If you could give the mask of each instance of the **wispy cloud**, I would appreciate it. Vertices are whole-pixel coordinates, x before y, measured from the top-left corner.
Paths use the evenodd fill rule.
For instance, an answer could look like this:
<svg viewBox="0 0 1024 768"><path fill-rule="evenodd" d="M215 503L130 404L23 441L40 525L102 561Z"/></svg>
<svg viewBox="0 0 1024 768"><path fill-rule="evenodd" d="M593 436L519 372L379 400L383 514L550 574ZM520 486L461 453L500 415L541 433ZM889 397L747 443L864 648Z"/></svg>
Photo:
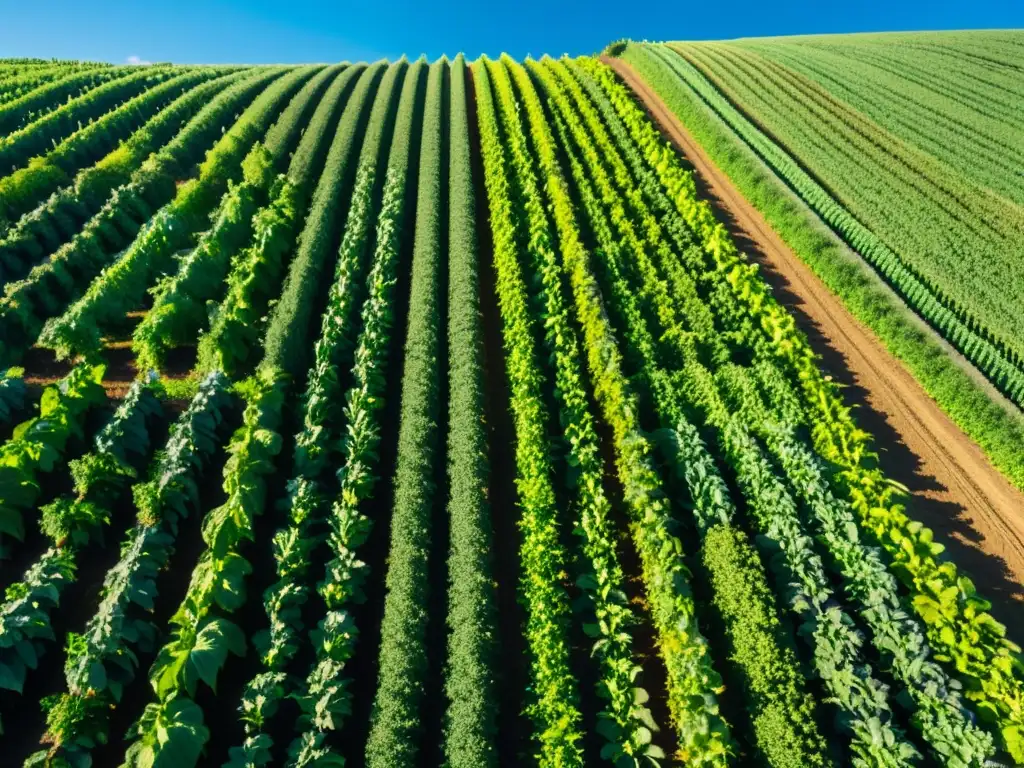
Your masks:
<svg viewBox="0 0 1024 768"><path fill-rule="evenodd" d="M151 61L145 60L140 57L136 55L130 55L125 60L127 64L132 65L148 65L152 63Z"/></svg>

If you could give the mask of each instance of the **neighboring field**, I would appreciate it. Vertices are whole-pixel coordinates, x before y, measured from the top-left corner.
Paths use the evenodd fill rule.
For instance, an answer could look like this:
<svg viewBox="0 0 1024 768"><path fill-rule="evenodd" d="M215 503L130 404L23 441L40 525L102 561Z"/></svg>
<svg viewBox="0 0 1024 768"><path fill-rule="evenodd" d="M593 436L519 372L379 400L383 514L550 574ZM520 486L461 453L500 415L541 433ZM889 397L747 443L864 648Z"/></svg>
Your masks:
<svg viewBox="0 0 1024 768"><path fill-rule="evenodd" d="M832 36L628 46L624 54L783 237L913 371L936 400L1019 487L1024 487L1024 459L1018 449L1024 393L1024 284L1017 257L1024 251L1024 179L1020 174L1024 129L1017 107L1024 95L1020 32ZM826 240L763 178L763 163L871 267L919 317L984 375L1010 402L983 392L958 369L963 364L901 318L897 303L852 270L840 250Z"/></svg>
<svg viewBox="0 0 1024 768"><path fill-rule="evenodd" d="M0 577L7 590L0 612L0 747L5 765L250 766L581 765L966 766L1024 761L1024 663L971 581L904 509L905 494L880 468L873 443L804 335L698 192L697 180L611 68L596 59L464 62L436 61L251 68L66 68L110 79L40 97L59 77L40 82L25 95L42 116L18 121L25 148L70 105L92 119L32 157L17 153L4 183L20 191L0 244L6 296L0 301L0 364L24 364L0 379ZM15 78L56 64L3 62Z"/></svg>

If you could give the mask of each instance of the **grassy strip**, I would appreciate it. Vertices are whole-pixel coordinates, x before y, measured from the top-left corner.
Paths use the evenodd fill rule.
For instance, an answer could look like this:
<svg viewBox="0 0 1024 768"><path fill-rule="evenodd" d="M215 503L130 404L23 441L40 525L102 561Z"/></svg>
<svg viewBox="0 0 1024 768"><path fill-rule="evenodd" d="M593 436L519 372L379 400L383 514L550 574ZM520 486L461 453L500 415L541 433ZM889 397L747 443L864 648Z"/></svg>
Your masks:
<svg viewBox="0 0 1024 768"><path fill-rule="evenodd" d="M484 419L483 337L480 307L474 183L472 168L465 61L460 54L450 67L448 273L448 320L449 378L448 401L448 510L450 525L448 626L449 632L445 687L447 702L444 753L450 765L495 768L498 763L496 744L498 702L495 683L497 675L497 610L491 551L493 539L488 492L487 434Z"/></svg>
<svg viewBox="0 0 1024 768"><path fill-rule="evenodd" d="M440 273L442 268L442 164L444 148L442 128L447 60L442 58L431 66L427 80L419 165L414 247L410 283L409 314L402 381L400 425L384 611L381 628L379 674L366 750L366 764L372 768L415 764L419 751L428 663L427 636L429 617L429 577L428 560L433 537L432 522L438 489L434 483L438 465L443 458L440 430L440 378L438 364L443 323Z"/></svg>

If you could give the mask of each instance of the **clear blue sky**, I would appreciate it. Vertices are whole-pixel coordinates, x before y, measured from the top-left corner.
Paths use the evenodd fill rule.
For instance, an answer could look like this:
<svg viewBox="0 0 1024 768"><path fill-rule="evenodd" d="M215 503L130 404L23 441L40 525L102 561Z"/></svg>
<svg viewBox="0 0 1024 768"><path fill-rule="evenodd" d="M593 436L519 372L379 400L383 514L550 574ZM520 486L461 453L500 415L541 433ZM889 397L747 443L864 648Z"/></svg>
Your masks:
<svg viewBox="0 0 1024 768"><path fill-rule="evenodd" d="M149 61L200 62L289 62L355 60L425 53L431 57L463 51L469 56L507 52L515 56L595 52L614 39L718 39L746 36L892 30L1024 27L1024 0L732 0L644 0L637 2L531 0L459 3L448 0L360 0L353 2L318 0L131 0L0 0L0 55L76 58L122 62L131 57Z"/></svg>

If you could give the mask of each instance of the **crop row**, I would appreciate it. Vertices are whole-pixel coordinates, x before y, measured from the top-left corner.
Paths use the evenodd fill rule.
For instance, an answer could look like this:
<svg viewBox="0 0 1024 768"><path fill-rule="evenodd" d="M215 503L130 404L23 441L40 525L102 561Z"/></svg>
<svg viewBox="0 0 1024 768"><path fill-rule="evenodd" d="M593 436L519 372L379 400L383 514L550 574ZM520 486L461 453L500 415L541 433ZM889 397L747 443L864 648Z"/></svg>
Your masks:
<svg viewBox="0 0 1024 768"><path fill-rule="evenodd" d="M445 690L448 701L444 755L451 765L470 765L492 768L499 763L495 739L497 728L497 611L492 550L496 545L488 493L490 468L487 456L487 435L484 420L484 337L481 325L479 248L467 102L467 65L461 55L450 66L450 97L448 199L448 434L447 438L450 542L448 565L448 639Z"/></svg>
<svg viewBox="0 0 1024 768"><path fill-rule="evenodd" d="M257 143L242 162L243 178L240 184L230 184L215 214L213 227L202 235L196 247L180 261L176 273L160 282L153 290L153 305L133 334L133 350L140 367L160 369L170 348L193 341L210 321L206 303L224 295L225 278L232 277L229 286L246 278L257 281L264 276L257 270L252 270L249 264L272 258L279 262L287 255L293 240L292 230L302 202L286 181L278 182L278 172L294 149L293 165L308 155L317 153L332 117L353 78L360 72L356 67L340 73L337 68L328 68L317 74L289 104L262 142ZM234 371L221 360L201 367L210 370ZM253 239L255 245L239 254L241 246ZM310 183L308 179L298 178L298 189ZM238 290L228 287L225 294L230 297ZM254 310L251 316L257 319L263 314Z"/></svg>
<svg viewBox="0 0 1024 768"><path fill-rule="evenodd" d="M303 646L304 608L310 597L314 556L323 540L325 493L323 483L334 443L340 433L337 421L326 408L337 403L343 394L335 369L346 370L351 367L351 357L343 353L352 349L358 317L355 307L359 293L353 285L365 271L361 252L342 246L315 350L315 363L310 370L300 412L303 428L296 436L292 463L293 475L282 503L288 510L288 523L274 532L273 549L277 578L262 596L269 626L253 640L260 654L259 672L247 682L239 707L246 734L243 744L230 748L231 765L265 765L271 762L273 742L265 728L288 693L296 691L298 682L286 673ZM317 189L340 185L352 147L352 134L371 102L385 105L378 110L378 121L384 121L398 69L391 69L375 101L374 95L383 66L363 72L344 112L330 151L337 159L326 166ZM372 215L371 194L356 183L345 232L364 231ZM328 226L329 210L323 209L318 216L310 215L302 239ZM281 365L268 357L266 365ZM322 249L316 255L328 258Z"/></svg>
<svg viewBox="0 0 1024 768"><path fill-rule="evenodd" d="M111 714L134 679L141 654L154 652L161 630L150 619L157 595L157 580L171 558L181 524L198 507L200 479L220 443L219 436L231 405L228 383L223 376L213 374L203 381L191 402L175 423L165 446L152 463L146 479L131 488L138 519L124 537L118 562L106 572L97 610L81 634L69 634L65 664L65 691L42 702L47 712L47 749L37 756L49 760L62 759L71 764L88 763L93 750L108 740Z"/></svg>
<svg viewBox="0 0 1024 768"><path fill-rule="evenodd" d="M0 199L4 200L0 216L11 222L30 210L57 188L68 183L76 171L95 162L116 148L120 142L149 120L158 111L195 86L226 73L221 69L210 68L183 71L165 70L139 79L134 85L144 88L140 93L122 102L115 102L110 110L89 122L76 114L68 118L86 124L58 143L55 125L35 125L24 139L19 142L17 134L8 137L7 153L16 157L33 157L29 164L0 180ZM110 98L104 99L105 86L84 97L90 100L90 111L108 108ZM61 114L59 109L48 122L53 122ZM133 96L132 91L115 96ZM0 163L6 153L0 149Z"/></svg>
<svg viewBox="0 0 1024 768"><path fill-rule="evenodd" d="M521 571L520 588L527 615L525 632L531 667L531 696L527 711L533 725L541 765L581 766L581 715L576 681L570 667L569 635L570 611L569 598L559 575L567 568L568 555L560 541L557 507L543 399L534 361L533 326L518 265L515 217L503 143L489 66L480 60L472 66L486 191L489 205L496 274L496 288L501 317L515 436L516 486L518 491Z"/></svg>
<svg viewBox="0 0 1024 768"><path fill-rule="evenodd" d="M509 72L514 76L522 73L505 60L503 68L495 77L506 130L505 139L513 158L515 200L523 209L528 231L521 236L528 259L521 271L539 276L532 309L534 315L544 317L544 350L554 364L553 385L567 448L568 486L573 490L578 517L573 526L583 543L582 571L577 577L577 585L589 601L592 613L583 627L594 640L592 654L600 662L599 696L607 701L597 728L607 741L601 756L614 762L664 758L664 751L652 743L652 732L658 730L649 709L644 706L650 696L644 688L633 685L641 669L632 656L632 626L636 621L625 594L625 580L615 546L610 503L603 486L604 469L594 418L590 411L580 351L562 291L560 270L553 246L553 237L546 219L541 188L527 145L525 127L517 119Z"/></svg>
<svg viewBox="0 0 1024 768"><path fill-rule="evenodd" d="M19 98L6 102L0 109L0 133L6 134L14 132L39 119L76 96L84 94L104 84L127 76L133 72L131 67L111 67L109 68L89 68L64 70L61 76L25 94Z"/></svg>

